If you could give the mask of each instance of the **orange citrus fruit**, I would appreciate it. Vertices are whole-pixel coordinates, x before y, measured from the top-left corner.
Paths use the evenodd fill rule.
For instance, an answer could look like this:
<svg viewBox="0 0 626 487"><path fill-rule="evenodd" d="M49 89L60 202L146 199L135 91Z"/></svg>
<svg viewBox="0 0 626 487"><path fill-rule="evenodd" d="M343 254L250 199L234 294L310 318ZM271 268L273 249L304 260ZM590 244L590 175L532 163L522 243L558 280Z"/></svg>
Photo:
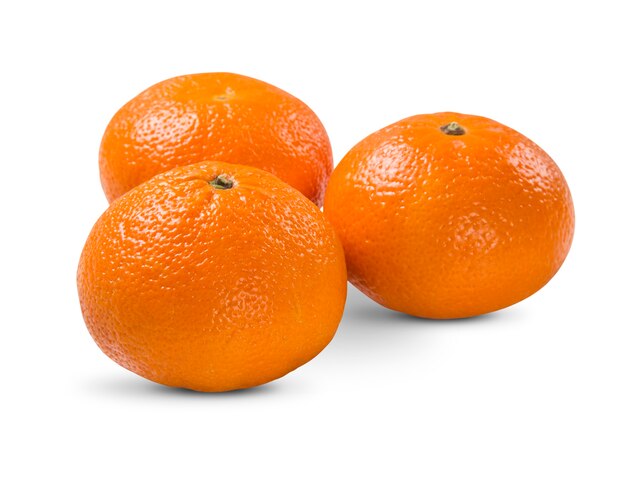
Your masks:
<svg viewBox="0 0 626 487"><path fill-rule="evenodd" d="M81 307L89 332L105 354L124 367L148 379L166 385L204 391L223 391L259 385L280 377L315 357L331 341L343 313L347 284L345 263L341 245L332 227L318 208L298 191L267 172L255 168L218 162L206 162L175 168L140 185L113 202L96 223L87 240L80 259L77 280Z"/></svg>
<svg viewBox="0 0 626 487"><path fill-rule="evenodd" d="M114 200L135 186L157 174L175 167L208 160L217 160L256 167L270 172L297 189L314 202L320 205L333 166L330 142L322 123L311 109L297 98L276 87L262 81L233 73L204 73L176 77L151 86L123 106L114 116L107 127L101 143L99 161L102 186L109 201Z"/></svg>
<svg viewBox="0 0 626 487"><path fill-rule="evenodd" d="M574 209L568 185L556 164L540 147L513 129L486 118L456 113L437 113L410 117L371 134L353 147L338 165L331 177L324 202L324 211L335 227L343 244L350 280L367 295L388 308L421 317L436 318L459 318L482 314L509 306L531 295L547 283L561 266L570 248L574 229Z"/></svg>

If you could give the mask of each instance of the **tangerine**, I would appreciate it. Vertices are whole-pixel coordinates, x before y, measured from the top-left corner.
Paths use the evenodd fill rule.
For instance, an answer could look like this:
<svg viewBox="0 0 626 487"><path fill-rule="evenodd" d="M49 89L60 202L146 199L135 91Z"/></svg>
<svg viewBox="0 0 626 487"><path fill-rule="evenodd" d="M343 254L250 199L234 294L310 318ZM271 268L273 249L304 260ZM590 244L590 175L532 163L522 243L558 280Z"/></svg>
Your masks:
<svg viewBox="0 0 626 487"><path fill-rule="evenodd" d="M103 352L123 367L160 384L203 391L221 391L251 387L279 378L315 357L332 339L342 315L347 283L343 252L335 231L319 209L299 192L267 172L255 168L218 162L206 162L174 168L136 187L113 202L96 223L87 240L79 262L77 280L81 307L88 330Z"/></svg>
<svg viewBox="0 0 626 487"><path fill-rule="evenodd" d="M175 77L153 85L125 104L113 117L106 129L101 142L99 160L101 182L109 203L135 186L157 174L177 166L209 160L215 160L248 165L269 171L297 189L314 202L320 205L333 165L331 147L326 131L317 116L306 104L283 90L262 81L232 73L202 73Z"/></svg>
<svg viewBox="0 0 626 487"><path fill-rule="evenodd" d="M337 231L344 247L350 281L370 297L388 308L421 317L444 319L474 316L507 307L531 295L547 283L561 266L570 248L574 229L574 209L568 185L556 164L540 147L515 130L487 118L456 113L436 113L410 117L388 126L368 136L353 147L341 161L331 176L324 203L324 211Z"/></svg>

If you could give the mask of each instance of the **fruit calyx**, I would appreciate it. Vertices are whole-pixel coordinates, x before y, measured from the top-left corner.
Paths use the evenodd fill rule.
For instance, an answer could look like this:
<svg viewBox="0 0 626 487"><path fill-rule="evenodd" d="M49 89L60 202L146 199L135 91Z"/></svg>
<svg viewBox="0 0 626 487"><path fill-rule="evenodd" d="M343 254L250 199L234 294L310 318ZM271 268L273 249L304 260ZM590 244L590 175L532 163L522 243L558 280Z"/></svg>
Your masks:
<svg viewBox="0 0 626 487"><path fill-rule="evenodd" d="M227 176L222 174L215 177L213 180L209 181L209 183L213 188L221 190L231 189L234 185L234 181Z"/></svg>
<svg viewBox="0 0 626 487"><path fill-rule="evenodd" d="M439 128L444 134L454 136L458 136L463 135L466 133L465 129L461 125L454 121Z"/></svg>

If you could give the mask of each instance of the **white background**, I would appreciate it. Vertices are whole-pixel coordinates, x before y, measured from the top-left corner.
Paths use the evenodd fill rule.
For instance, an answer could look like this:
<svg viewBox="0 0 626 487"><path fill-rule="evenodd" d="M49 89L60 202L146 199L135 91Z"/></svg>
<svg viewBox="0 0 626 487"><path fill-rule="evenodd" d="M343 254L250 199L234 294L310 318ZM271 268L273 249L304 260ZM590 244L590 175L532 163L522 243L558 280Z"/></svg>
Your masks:
<svg viewBox="0 0 626 487"><path fill-rule="evenodd" d="M624 283L625 78L623 71L626 36L619 2L487 2L483 1L399 2L271 2L253 2L41 2L4 2L0 8L1 283L2 408L0 484L8 486L61 485L222 485L626 486L626 339ZM445 322L421 320L386 311L351 288L343 321L335 339L319 357L281 380L253 390L223 394L199 394L157 386L117 366L99 351L83 325L75 288L75 270L84 239L107 203L100 189L97 160L99 140L109 119L123 103L151 84L179 74L228 70L266 80L301 98L319 115L330 135L337 162L356 141L387 124L413 114L449 110L485 115L515 128L539 143L558 162L570 185L578 215L573 250L558 275L539 293L509 309L475 319Z"/></svg>

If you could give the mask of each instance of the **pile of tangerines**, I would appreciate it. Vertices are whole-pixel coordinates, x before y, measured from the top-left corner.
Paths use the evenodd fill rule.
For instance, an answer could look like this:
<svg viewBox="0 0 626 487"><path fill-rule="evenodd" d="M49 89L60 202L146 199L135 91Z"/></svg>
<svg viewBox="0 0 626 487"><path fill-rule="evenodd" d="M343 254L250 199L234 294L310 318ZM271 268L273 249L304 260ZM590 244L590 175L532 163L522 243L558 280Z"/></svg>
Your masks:
<svg viewBox="0 0 626 487"><path fill-rule="evenodd" d="M474 316L507 307L538 291L557 272L570 248L574 229L574 210L567 183L554 161L536 144L512 129L487 118L456 113L440 113L410 117L376 131L355 145L334 169L329 139L319 119L302 101L272 85L244 76L224 72L175 77L150 87L118 110L106 129L99 152L101 182L110 205L91 230L78 265L78 289L82 311L89 332L105 354L124 367L157 383L203 391L223 391L256 386L278 378L314 358L332 339L343 314L348 280L372 299L390 309L424 318L447 319Z"/></svg>

